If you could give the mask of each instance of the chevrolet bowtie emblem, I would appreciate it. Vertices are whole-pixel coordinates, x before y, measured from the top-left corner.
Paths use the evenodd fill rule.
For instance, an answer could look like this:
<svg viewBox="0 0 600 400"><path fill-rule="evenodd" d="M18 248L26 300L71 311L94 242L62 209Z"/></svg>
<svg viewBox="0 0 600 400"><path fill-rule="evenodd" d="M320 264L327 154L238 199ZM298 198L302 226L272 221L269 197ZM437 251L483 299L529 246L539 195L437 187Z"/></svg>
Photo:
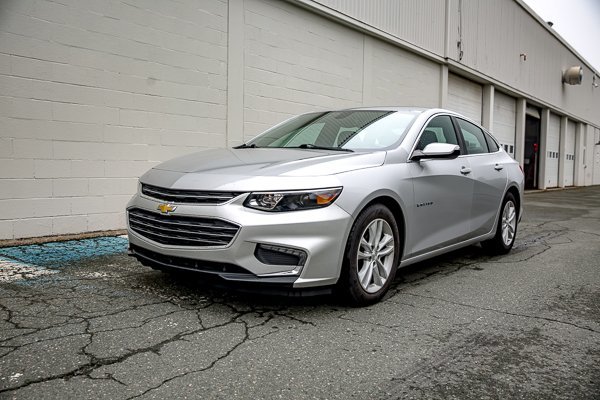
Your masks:
<svg viewBox="0 0 600 400"><path fill-rule="evenodd" d="M164 203L162 204L158 205L157 209L163 213L163 214L167 214L176 210L177 206L172 204Z"/></svg>

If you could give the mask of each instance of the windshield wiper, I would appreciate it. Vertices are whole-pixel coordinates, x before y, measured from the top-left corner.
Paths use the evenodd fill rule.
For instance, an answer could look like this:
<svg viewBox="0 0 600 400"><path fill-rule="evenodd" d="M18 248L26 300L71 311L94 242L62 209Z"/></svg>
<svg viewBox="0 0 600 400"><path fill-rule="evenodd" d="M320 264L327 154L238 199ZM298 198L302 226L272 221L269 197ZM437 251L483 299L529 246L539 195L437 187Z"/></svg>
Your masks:
<svg viewBox="0 0 600 400"><path fill-rule="evenodd" d="M344 148L336 147L321 146L307 143L297 146L297 148L306 149L330 150L337 151L351 152L355 152L353 150Z"/></svg>
<svg viewBox="0 0 600 400"><path fill-rule="evenodd" d="M235 149L252 148L257 148L259 147L254 144L249 144L243 143L243 144L233 147Z"/></svg>

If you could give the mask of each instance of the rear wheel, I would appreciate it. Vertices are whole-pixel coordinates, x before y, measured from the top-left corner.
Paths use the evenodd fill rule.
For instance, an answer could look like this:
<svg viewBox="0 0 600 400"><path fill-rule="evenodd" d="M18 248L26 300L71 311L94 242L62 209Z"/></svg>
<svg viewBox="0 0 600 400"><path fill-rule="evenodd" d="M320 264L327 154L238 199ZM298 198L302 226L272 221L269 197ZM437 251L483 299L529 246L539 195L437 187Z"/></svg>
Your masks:
<svg viewBox="0 0 600 400"><path fill-rule="evenodd" d="M501 211L497 225L496 234L492 239L482 242L482 247L492 255L505 254L509 252L513 246L515 241L517 232L518 214L517 204L514 195L508 192L503 201Z"/></svg>
<svg viewBox="0 0 600 400"><path fill-rule="evenodd" d="M346 249L343 271L339 284L341 289L346 295L351 304L359 307L377 302L384 296L394 279L400 255L400 237L398 227L393 215L388 208L380 204L375 204L364 210L358 217L350 233Z"/></svg>

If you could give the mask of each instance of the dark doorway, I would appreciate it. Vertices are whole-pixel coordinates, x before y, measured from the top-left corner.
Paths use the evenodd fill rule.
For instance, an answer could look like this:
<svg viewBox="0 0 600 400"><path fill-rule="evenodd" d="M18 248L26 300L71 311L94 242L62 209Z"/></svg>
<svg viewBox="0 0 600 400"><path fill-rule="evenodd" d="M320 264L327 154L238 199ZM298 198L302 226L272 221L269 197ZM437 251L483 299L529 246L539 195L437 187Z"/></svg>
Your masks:
<svg viewBox="0 0 600 400"><path fill-rule="evenodd" d="M540 127L540 120L532 116L528 115L526 117L525 137L524 158L525 189L534 189L538 188L539 160Z"/></svg>

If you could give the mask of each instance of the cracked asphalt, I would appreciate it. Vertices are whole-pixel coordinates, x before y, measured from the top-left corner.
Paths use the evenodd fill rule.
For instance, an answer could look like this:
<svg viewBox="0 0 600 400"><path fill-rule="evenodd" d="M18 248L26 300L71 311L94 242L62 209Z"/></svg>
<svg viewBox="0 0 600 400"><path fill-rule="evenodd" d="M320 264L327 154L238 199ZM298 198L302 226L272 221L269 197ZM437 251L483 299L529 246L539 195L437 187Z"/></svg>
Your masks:
<svg viewBox="0 0 600 400"><path fill-rule="evenodd" d="M206 399L308 398L349 399L600 399L600 186L578 189L526 194L526 210L513 251L506 256L487 257L477 245L400 270L389 295L380 303L366 308L348 308L330 296L302 299L237 294L205 287L193 277L161 273L142 266L124 254L125 241L93 242L98 251L88 254L71 243L55 244L65 257L45 257L44 246L36 246L37 258L27 259L19 256L23 249L0 249L0 270L0 399L75 399L92 398L125 399L199 398Z"/></svg>

